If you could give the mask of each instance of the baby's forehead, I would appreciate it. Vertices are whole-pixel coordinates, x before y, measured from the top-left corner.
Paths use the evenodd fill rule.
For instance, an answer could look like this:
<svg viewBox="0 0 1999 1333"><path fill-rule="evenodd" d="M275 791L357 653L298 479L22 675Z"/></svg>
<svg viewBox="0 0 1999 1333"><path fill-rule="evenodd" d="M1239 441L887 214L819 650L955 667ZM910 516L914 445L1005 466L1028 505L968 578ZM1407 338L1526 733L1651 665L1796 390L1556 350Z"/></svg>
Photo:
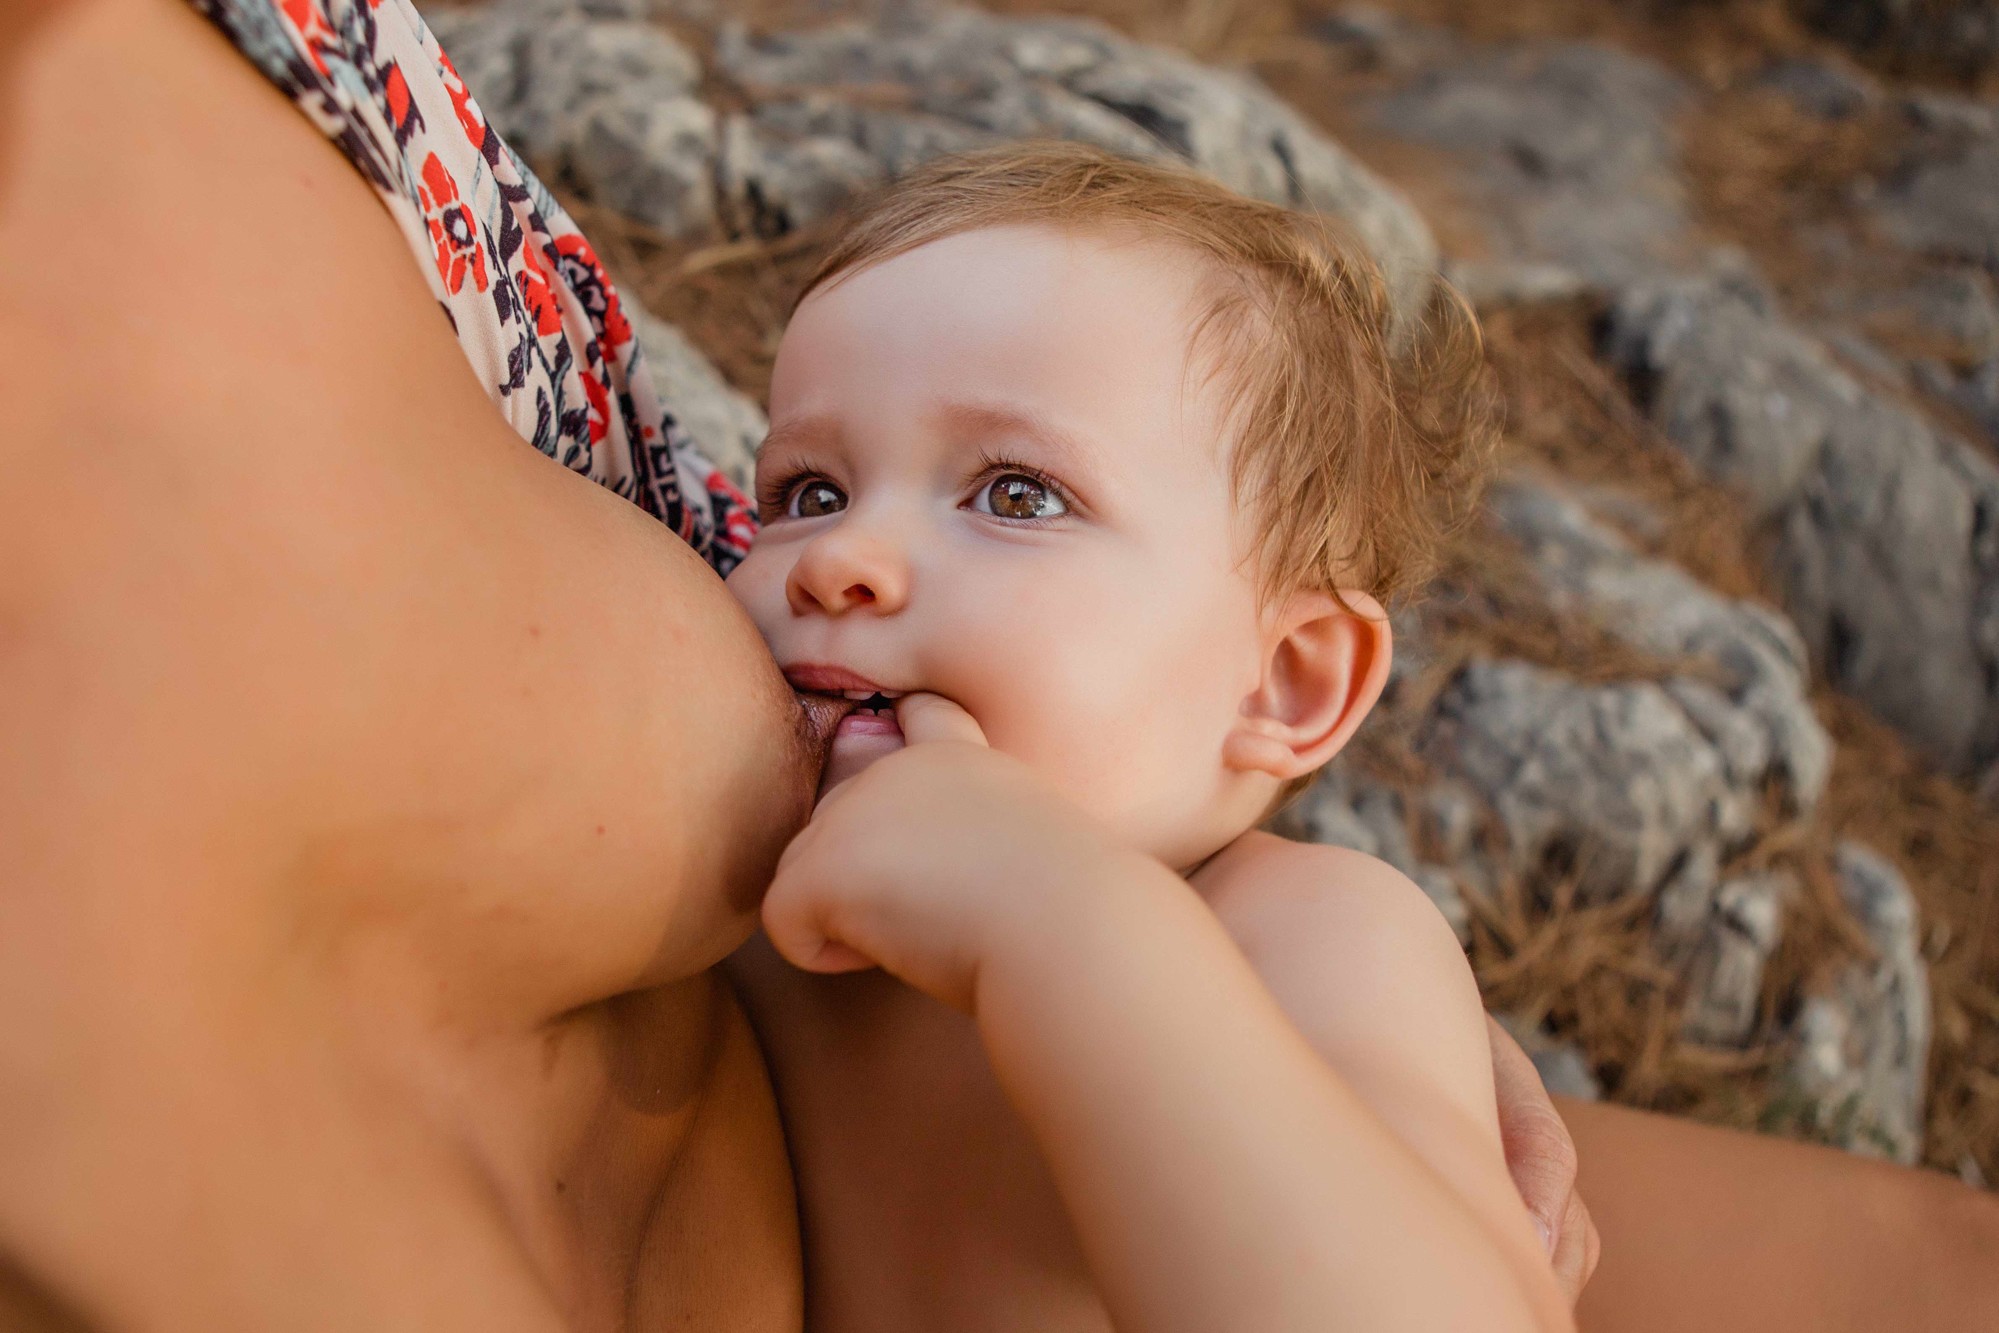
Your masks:
<svg viewBox="0 0 1999 1333"><path fill-rule="evenodd" d="M896 382L916 391L938 373L949 373L969 397L1030 381L1051 394L1137 394L1209 415L1223 408L1215 399L1229 380L1225 341L1212 336L1219 287L1216 264L1189 246L1152 237L1129 227L1011 224L971 229L937 238L839 275L810 294L800 305L782 343L773 388L773 407L794 388L860 369L863 362L893 362Z"/></svg>

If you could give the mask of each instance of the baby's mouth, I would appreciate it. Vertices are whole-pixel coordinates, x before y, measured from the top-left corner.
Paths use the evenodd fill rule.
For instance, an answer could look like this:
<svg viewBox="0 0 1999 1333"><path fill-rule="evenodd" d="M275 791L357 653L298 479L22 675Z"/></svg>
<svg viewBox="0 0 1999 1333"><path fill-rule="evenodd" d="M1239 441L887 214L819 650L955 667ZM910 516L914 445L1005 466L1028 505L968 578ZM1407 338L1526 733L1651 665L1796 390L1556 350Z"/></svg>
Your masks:
<svg viewBox="0 0 1999 1333"><path fill-rule="evenodd" d="M830 717L833 723L821 781L822 794L903 745L904 740L896 713L897 702L905 692L875 688L836 689L799 688L811 682L793 682L796 692L809 711Z"/></svg>
<svg viewBox="0 0 1999 1333"><path fill-rule="evenodd" d="M891 742L898 748L902 739L895 701L901 697L901 691L844 691L841 696L846 707L835 728L834 735L835 742L862 737L883 738L881 743Z"/></svg>
<svg viewBox="0 0 1999 1333"><path fill-rule="evenodd" d="M897 701L901 696L901 692L876 691L872 692L847 691L841 696L853 704L847 716L858 714L885 714L893 715Z"/></svg>

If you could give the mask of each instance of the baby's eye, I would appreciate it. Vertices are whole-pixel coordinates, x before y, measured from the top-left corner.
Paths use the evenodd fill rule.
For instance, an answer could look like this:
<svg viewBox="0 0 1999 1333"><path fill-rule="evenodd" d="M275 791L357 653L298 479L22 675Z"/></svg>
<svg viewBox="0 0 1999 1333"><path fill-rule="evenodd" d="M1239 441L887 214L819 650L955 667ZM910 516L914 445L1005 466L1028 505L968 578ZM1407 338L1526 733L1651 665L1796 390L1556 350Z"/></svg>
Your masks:
<svg viewBox="0 0 1999 1333"><path fill-rule="evenodd" d="M1068 512L1068 506L1051 488L1035 478L1021 473L1001 473L983 487L974 501L978 511L1009 519L1034 519L1055 517Z"/></svg>
<svg viewBox="0 0 1999 1333"><path fill-rule="evenodd" d="M786 507L786 516L798 518L818 517L844 510L847 506L847 497L838 487L823 479L810 479L799 484L791 491Z"/></svg>

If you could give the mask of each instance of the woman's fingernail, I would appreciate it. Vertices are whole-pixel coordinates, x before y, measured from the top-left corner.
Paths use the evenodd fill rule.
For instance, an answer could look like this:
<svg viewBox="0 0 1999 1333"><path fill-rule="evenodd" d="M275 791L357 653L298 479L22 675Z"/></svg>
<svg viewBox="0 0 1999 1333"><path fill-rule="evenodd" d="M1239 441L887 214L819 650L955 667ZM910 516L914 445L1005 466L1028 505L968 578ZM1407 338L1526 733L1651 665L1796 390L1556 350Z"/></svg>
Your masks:
<svg viewBox="0 0 1999 1333"><path fill-rule="evenodd" d="M1556 1237L1554 1232L1546 1222L1536 1215L1532 1220L1535 1228L1542 1240L1546 1251L1550 1257L1554 1256L1556 1245Z"/></svg>

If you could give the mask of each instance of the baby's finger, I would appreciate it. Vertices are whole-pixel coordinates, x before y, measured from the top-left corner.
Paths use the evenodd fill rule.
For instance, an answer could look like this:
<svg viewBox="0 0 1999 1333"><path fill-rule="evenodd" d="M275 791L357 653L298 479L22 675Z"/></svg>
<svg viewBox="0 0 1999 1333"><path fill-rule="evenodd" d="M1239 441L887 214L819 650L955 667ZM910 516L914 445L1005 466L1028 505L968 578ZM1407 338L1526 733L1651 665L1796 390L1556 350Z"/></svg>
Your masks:
<svg viewBox="0 0 1999 1333"><path fill-rule="evenodd" d="M825 895L806 889L805 872L781 868L762 904L761 916L766 935L783 958L803 970L826 973L862 970L876 966L873 960L833 936L832 908Z"/></svg>
<svg viewBox="0 0 1999 1333"><path fill-rule="evenodd" d="M933 693L919 692L904 696L897 703L896 716L907 746L937 741L954 741L967 742L984 747L988 742L979 724L957 703Z"/></svg>

